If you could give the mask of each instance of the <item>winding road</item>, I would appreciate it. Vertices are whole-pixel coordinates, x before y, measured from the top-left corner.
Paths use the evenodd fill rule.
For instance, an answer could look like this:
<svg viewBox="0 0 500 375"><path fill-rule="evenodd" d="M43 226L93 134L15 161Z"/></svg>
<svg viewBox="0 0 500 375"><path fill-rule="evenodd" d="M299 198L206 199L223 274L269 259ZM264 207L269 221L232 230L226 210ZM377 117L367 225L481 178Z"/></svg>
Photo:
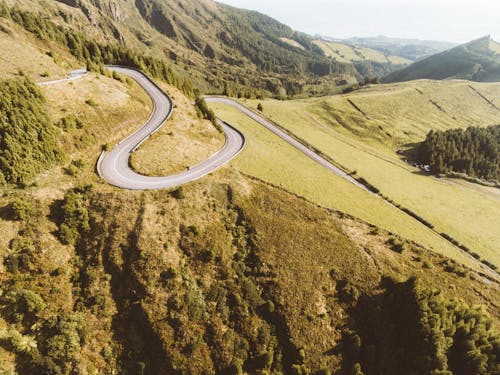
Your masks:
<svg viewBox="0 0 500 375"><path fill-rule="evenodd" d="M122 188L133 190L142 190L172 188L198 179L214 171L228 162L233 158L243 149L245 142L244 136L237 130L222 121L218 120L226 136L225 144L220 150L209 158L183 172L163 177L155 177L140 175L131 169L129 163L130 154L135 151L138 147L160 128L171 115L173 110L172 100L156 84L140 71L129 68L114 66L109 66L108 68L133 79L148 93L153 102L153 110L149 118L143 126L118 144L111 151L102 153L97 164L97 170L100 176L112 185Z"/></svg>
<svg viewBox="0 0 500 375"><path fill-rule="evenodd" d="M225 164L235 157L244 148L245 138L241 133L223 121L218 120L226 136L226 141L224 145L217 153L200 163L181 173L160 177L145 176L135 172L130 168L129 161L130 155L145 141L162 126L171 115L173 110L173 105L170 97L159 88L156 84L140 71L130 68L115 66L108 66L108 68L133 79L149 94L153 103L153 110L149 118L143 126L115 146L111 151L102 153L97 164L97 170L100 176L112 185L122 188L133 190L140 190L172 188L198 179L212 172ZM208 96L204 99L209 103L215 102L230 105L261 125L322 166L364 190L370 192L367 188L345 172L287 133L271 122L234 100L223 97Z"/></svg>

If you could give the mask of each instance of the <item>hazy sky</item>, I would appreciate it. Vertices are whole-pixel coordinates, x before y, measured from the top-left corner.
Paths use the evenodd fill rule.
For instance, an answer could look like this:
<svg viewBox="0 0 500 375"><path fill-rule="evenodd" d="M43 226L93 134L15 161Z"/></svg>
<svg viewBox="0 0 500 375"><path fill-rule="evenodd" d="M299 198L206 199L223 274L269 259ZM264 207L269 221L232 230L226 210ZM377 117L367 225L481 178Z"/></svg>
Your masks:
<svg viewBox="0 0 500 375"><path fill-rule="evenodd" d="M373 36L382 35L398 37L464 42L489 34L497 41L500 41L500 0L301 0L218 0L221 2L243 8L257 10L273 17L297 30L309 33L342 38L354 36Z"/></svg>

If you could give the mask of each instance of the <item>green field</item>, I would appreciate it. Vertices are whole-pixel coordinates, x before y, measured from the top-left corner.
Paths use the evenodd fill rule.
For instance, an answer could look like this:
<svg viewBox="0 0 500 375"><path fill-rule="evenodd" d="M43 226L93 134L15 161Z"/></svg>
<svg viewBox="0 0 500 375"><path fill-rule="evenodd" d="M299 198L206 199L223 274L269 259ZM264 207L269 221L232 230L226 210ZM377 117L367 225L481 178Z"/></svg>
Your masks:
<svg viewBox="0 0 500 375"><path fill-rule="evenodd" d="M405 238L418 242L438 252L446 255L469 266L477 268L477 263L422 224L371 194L364 191L332 173L328 172L322 167L252 120L240 114L236 109L222 104L211 104L214 110L218 116L236 127L245 134L247 142L244 150L231 164L243 172L280 186L294 193L305 197L323 206L338 210L365 220L370 223L398 234Z"/></svg>
<svg viewBox="0 0 500 375"><path fill-rule="evenodd" d="M263 103L265 115L316 147L350 171L355 171L379 189L383 195L415 212L432 223L437 231L446 233L496 265L500 265L500 235L499 231L500 193L497 189L484 187L459 180L439 179L422 175L418 170L405 163L395 151L406 144L421 140L430 129L443 129L473 125L492 125L500 121L498 112L468 87L469 82L443 82L418 81L413 83L376 87L346 96L284 102L268 100ZM391 230L394 216L388 217L376 209L369 209L367 215L360 215L358 208L359 200L347 197L346 192L335 187L336 192L347 198L341 203L335 202L333 206ZM474 84L474 87L487 97L499 98L500 84ZM355 103L366 115L360 114L346 99ZM247 101L247 105L255 108L257 102ZM326 200L312 197L324 205ZM431 101L440 106L444 110L439 110ZM462 101L456 101L461 95Z"/></svg>

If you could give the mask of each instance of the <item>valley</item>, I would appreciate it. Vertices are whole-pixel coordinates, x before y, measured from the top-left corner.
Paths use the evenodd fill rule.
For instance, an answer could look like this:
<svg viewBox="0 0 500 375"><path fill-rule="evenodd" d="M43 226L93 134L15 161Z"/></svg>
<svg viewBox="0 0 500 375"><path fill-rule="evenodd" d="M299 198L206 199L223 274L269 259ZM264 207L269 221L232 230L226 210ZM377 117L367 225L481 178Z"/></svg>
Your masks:
<svg viewBox="0 0 500 375"><path fill-rule="evenodd" d="M207 0L174 1L154 0L0 0L0 153L0 374L113 374L146 375L197 374L398 375L402 374L493 375L499 374L500 268L500 193L494 182L456 174L432 175L410 163L408 152L422 143L430 132L475 128L489 129L500 123L500 86L494 75L497 44L490 38L455 47L446 43L386 38L335 40L310 36L262 14ZM458 50L484 64L473 78L467 69L435 79L419 75L422 61L433 70L455 57ZM497 140L485 132L491 143L468 148L473 158L477 149L496 158ZM74 68L88 71L82 78L45 85L39 83L64 79Z"/></svg>

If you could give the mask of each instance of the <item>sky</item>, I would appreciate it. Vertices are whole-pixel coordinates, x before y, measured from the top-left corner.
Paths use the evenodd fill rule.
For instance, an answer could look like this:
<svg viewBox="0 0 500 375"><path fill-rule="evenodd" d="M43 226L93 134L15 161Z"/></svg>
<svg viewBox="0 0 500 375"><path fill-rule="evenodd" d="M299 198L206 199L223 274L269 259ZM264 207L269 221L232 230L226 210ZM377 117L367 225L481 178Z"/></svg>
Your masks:
<svg viewBox="0 0 500 375"><path fill-rule="evenodd" d="M411 38L462 43L490 34L495 40L500 42L500 0L301 0L217 0L224 3L238 7L260 11L290 26L294 29L313 35L317 34L338 38L361 37L383 35L393 37Z"/></svg>

